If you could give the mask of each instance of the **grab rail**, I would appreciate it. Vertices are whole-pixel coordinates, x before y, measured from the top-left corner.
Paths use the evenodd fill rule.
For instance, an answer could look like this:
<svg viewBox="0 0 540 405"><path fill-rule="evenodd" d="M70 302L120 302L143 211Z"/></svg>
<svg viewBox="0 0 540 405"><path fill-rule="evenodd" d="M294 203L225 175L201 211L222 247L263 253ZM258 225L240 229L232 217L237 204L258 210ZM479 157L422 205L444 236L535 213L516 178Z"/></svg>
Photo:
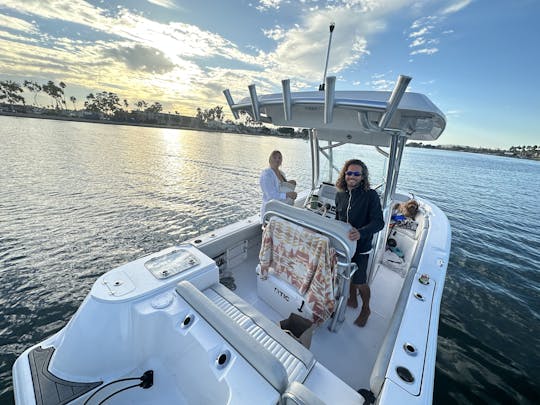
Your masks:
<svg viewBox="0 0 540 405"><path fill-rule="evenodd" d="M299 225L328 236L339 243L343 249L344 256L349 264L356 250L350 247L355 244L350 241L346 236L345 232L349 232L345 228L350 228L350 225L335 220L331 220L307 210L291 206L276 200L270 200L266 206L266 211L264 215L263 222L272 215L275 215ZM329 227L324 227L325 220L334 222L331 225L336 228L341 227L345 235L341 235L335 230L329 229ZM313 219L313 224L307 221L311 216Z"/></svg>

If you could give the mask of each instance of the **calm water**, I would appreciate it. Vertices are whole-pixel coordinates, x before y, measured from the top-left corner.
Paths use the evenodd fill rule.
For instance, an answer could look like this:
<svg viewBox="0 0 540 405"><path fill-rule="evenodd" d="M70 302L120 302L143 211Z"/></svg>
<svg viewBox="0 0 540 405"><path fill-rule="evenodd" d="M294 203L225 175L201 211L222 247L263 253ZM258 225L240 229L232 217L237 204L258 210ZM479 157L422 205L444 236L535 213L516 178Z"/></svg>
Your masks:
<svg viewBox="0 0 540 405"><path fill-rule="evenodd" d="M266 164L269 152L277 147L284 153L284 170L304 188L309 186L309 149L306 141L253 136L0 117L0 404L13 404L11 368L20 352L62 328L76 310L98 276L116 266L258 212L259 207L258 174ZM453 242L440 319L434 403L438 404L471 403L535 403L539 397L540 307L540 245L539 218L540 162L463 153L407 148L401 171L401 189L432 199L448 216L452 224ZM365 159L372 172L372 182L376 184L383 167L379 155L370 148L358 147L352 155Z"/></svg>

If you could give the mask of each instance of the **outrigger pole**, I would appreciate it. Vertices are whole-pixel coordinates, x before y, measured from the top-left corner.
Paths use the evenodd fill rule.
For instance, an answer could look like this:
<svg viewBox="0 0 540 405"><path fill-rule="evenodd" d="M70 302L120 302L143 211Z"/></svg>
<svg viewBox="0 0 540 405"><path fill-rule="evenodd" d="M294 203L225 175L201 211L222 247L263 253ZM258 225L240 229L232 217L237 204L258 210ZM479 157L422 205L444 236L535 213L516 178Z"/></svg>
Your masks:
<svg viewBox="0 0 540 405"><path fill-rule="evenodd" d="M325 89L325 85L327 70L331 45L332 35L335 25L336 24L332 22L329 27L330 32L329 37L329 41L327 51L325 67L322 82L319 87L319 91L324 91Z"/></svg>

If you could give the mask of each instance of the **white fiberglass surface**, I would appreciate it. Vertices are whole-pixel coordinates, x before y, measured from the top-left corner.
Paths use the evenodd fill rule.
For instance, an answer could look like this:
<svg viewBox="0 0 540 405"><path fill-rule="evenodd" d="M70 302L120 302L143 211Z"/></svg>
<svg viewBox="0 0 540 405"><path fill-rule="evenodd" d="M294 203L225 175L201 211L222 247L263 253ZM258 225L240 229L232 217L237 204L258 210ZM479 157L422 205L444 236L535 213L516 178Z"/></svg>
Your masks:
<svg viewBox="0 0 540 405"><path fill-rule="evenodd" d="M392 315L403 280L399 274L382 266L381 265L371 285L372 294L370 303L371 315L366 326L361 328L353 323L361 309L347 308L344 322L336 333L329 331L327 326L330 320L316 329L313 336L310 349L318 361L355 390L362 388L369 389L369 380L374 363ZM283 318L257 296L256 277L255 269L258 263L259 245L249 248L247 260L232 269L237 288L234 292L248 302L272 321L278 322Z"/></svg>

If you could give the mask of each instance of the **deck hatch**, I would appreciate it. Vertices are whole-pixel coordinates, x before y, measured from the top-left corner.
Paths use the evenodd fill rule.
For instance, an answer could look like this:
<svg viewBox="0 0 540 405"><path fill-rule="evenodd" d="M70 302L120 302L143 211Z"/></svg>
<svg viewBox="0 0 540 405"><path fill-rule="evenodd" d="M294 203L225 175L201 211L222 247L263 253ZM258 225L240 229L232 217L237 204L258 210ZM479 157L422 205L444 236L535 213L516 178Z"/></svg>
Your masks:
<svg viewBox="0 0 540 405"><path fill-rule="evenodd" d="M144 263L145 268L149 270L157 279L166 279L184 271L192 268L200 264L200 260L194 255L186 249L176 249L161 256L155 257Z"/></svg>

